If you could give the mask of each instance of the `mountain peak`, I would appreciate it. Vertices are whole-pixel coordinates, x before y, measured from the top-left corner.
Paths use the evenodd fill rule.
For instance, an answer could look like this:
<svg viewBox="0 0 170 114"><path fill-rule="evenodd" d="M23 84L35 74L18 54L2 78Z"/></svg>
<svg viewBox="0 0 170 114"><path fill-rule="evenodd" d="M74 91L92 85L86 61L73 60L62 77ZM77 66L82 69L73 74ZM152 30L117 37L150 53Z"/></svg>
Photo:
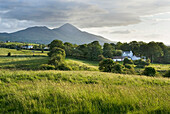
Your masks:
<svg viewBox="0 0 170 114"><path fill-rule="evenodd" d="M80 30L71 24L69 23L67 23L65 24L58 28L58 29L62 31L73 32L73 33L76 32L80 31ZM54 30L55 30L55 29L54 28Z"/></svg>

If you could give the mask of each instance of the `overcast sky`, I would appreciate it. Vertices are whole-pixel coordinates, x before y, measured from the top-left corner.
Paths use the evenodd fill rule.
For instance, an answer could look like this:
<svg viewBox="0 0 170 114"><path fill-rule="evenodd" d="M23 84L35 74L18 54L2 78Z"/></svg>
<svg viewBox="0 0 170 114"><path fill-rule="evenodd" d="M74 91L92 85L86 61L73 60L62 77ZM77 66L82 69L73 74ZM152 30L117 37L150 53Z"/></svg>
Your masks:
<svg viewBox="0 0 170 114"><path fill-rule="evenodd" d="M50 28L55 28L60 26L66 23L70 23L74 25L82 30L95 34L100 35L113 41L118 41L127 42L135 40L148 42L151 41L160 41L166 44L170 44L170 0L0 0L0 32L12 32L33 26L46 26Z"/></svg>

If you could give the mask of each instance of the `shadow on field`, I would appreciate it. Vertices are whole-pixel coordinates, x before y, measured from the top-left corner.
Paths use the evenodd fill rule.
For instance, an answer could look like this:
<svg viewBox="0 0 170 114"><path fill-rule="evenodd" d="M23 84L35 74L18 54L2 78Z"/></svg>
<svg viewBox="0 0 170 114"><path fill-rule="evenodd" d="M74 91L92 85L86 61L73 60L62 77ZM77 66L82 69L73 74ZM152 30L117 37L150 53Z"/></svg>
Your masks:
<svg viewBox="0 0 170 114"><path fill-rule="evenodd" d="M0 62L0 68L5 69L13 69L28 70L38 70L38 69L41 64L45 64L48 63L48 57L8 57L3 59L5 60L2 62Z"/></svg>

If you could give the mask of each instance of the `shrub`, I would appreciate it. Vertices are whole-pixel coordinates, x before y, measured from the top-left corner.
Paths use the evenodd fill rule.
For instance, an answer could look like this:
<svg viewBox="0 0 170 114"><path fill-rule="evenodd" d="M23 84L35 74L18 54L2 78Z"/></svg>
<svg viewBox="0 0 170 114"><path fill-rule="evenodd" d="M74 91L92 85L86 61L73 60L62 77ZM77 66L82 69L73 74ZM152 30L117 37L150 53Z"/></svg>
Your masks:
<svg viewBox="0 0 170 114"><path fill-rule="evenodd" d="M143 74L149 76L155 76L156 75L156 71L155 68L151 67L146 67L144 70Z"/></svg>
<svg viewBox="0 0 170 114"><path fill-rule="evenodd" d="M166 77L170 77L170 70L169 70L162 76Z"/></svg>
<svg viewBox="0 0 170 114"><path fill-rule="evenodd" d="M55 66L54 65L42 64L40 67L41 70L54 70L55 68Z"/></svg>
<svg viewBox="0 0 170 114"><path fill-rule="evenodd" d="M114 65L112 71L114 73L122 73L123 69L123 65L117 63L117 64Z"/></svg>
<svg viewBox="0 0 170 114"><path fill-rule="evenodd" d="M127 74L135 74L135 70L133 66L133 65L126 64L125 67L124 72Z"/></svg>
<svg viewBox="0 0 170 114"><path fill-rule="evenodd" d="M132 65L126 64L125 63L125 68L130 69L134 68L133 67Z"/></svg>
<svg viewBox="0 0 170 114"><path fill-rule="evenodd" d="M67 70L72 70L72 68L68 65L65 63L63 63L56 68L56 69L60 70L64 70L69 71Z"/></svg>
<svg viewBox="0 0 170 114"><path fill-rule="evenodd" d="M142 59L139 60L135 60L134 63L134 64L138 66L135 67L140 68L144 68L144 67L149 65L150 63L148 59L147 62Z"/></svg>
<svg viewBox="0 0 170 114"><path fill-rule="evenodd" d="M133 64L133 61L131 60L126 57L123 62L123 65L128 64Z"/></svg>
<svg viewBox="0 0 170 114"><path fill-rule="evenodd" d="M11 52L9 52L7 56L11 56Z"/></svg>
<svg viewBox="0 0 170 114"><path fill-rule="evenodd" d="M99 66L99 70L105 72L111 72L113 67L115 64L115 63L112 59L108 58L107 59L103 59L105 60L100 61Z"/></svg>

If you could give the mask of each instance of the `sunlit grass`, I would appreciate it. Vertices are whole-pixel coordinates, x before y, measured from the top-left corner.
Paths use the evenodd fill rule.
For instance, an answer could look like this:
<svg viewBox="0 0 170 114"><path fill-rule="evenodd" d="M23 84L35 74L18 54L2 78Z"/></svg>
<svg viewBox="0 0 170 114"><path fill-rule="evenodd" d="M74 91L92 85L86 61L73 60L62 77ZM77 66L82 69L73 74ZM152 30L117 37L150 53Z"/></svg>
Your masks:
<svg viewBox="0 0 170 114"><path fill-rule="evenodd" d="M114 74L110 73L104 73L96 71L45 71L18 71L0 70L0 77L0 112L3 113L66 113L92 113L90 114L99 113L163 113L170 113L170 106L169 102L170 96L170 80L167 78L157 78L141 76L129 75Z"/></svg>
<svg viewBox="0 0 170 114"><path fill-rule="evenodd" d="M31 56L36 55L40 55L47 56L48 51L44 51L44 53L42 53L42 51L29 50L20 50L12 49L4 48L0 48L0 56L7 56L7 55L10 51L12 57L13 56L18 56L16 55L20 56L18 55L22 56L20 55L25 56L29 56L27 55ZM32 52L34 51L34 53Z"/></svg>

